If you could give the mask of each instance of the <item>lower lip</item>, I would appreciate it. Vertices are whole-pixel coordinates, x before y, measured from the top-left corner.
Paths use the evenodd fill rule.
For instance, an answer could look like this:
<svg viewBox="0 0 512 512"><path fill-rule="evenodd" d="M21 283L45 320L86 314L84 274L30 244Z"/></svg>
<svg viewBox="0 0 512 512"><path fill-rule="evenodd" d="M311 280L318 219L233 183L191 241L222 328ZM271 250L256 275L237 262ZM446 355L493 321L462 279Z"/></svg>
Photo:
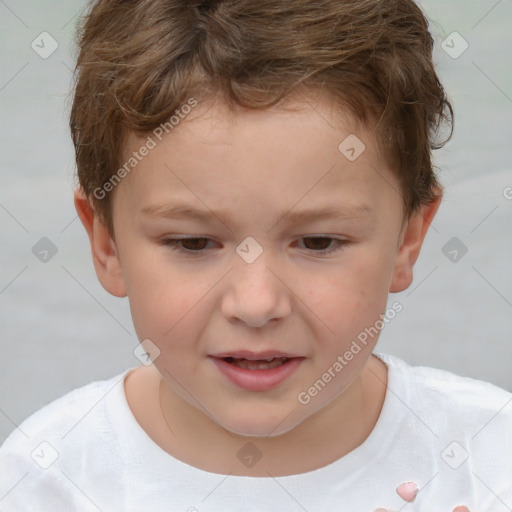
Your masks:
<svg viewBox="0 0 512 512"><path fill-rule="evenodd" d="M240 387L252 391L267 391L279 385L295 372L304 358L292 358L287 362L275 368L252 370L241 368L227 362L223 359L212 357L219 370L223 374L235 384Z"/></svg>

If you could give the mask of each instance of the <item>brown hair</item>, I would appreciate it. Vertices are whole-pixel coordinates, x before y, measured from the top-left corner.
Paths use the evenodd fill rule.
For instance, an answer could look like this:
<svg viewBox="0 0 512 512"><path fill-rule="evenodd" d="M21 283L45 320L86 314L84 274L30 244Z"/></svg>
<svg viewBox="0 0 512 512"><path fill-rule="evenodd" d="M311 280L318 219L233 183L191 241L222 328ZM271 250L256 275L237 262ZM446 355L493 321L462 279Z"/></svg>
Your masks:
<svg viewBox="0 0 512 512"><path fill-rule="evenodd" d="M413 0L96 0L81 21L77 33L78 54L70 126L76 153L77 172L80 185L112 234L111 193L99 199L94 191L103 186L121 166L126 138L129 133L147 134L166 121L193 97L205 100L221 95L228 104L257 109L268 108L300 91L319 90L338 107L346 109L360 122L372 128L381 152L401 184L405 212L409 214L433 199L438 185L431 159L431 151L445 144L453 132L453 110L435 71L432 59L433 39L428 30L428 21ZM436 141L442 121L449 121L451 129L446 141Z"/></svg>

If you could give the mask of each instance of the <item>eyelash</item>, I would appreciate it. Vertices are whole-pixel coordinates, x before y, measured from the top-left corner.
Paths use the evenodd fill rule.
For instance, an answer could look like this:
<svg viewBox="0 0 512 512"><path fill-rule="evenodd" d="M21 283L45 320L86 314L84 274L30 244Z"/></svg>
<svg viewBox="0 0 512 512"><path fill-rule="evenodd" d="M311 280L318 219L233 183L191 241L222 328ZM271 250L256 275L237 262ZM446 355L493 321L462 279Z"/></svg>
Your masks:
<svg viewBox="0 0 512 512"><path fill-rule="evenodd" d="M211 239L204 237L192 237L190 238L179 238L174 239L168 238L162 240L161 244L168 247L172 250L182 254L190 255L195 254L199 254L207 249L191 250L178 245L185 241L192 241L205 240L210 241ZM302 240L328 240L335 242L335 246L330 248L317 251L312 251L316 254L323 255L329 255L332 253L343 250L350 242L347 240L340 239L324 236L311 236L307 237L302 237Z"/></svg>

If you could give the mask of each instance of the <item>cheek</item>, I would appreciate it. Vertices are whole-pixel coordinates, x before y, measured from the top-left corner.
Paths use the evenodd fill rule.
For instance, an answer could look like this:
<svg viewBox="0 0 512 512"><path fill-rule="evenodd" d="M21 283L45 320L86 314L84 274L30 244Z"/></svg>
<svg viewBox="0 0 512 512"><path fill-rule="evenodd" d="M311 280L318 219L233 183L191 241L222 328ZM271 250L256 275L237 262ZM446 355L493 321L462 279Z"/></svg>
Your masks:
<svg viewBox="0 0 512 512"><path fill-rule="evenodd" d="M208 287L208 281L194 279L190 272L182 272L178 267L171 265L168 259L160 248L148 250L139 249L131 250L124 263L126 269L125 278L134 327L140 339L148 338L158 340L171 336L177 325L181 325L189 313L205 294Z"/></svg>
<svg viewBox="0 0 512 512"><path fill-rule="evenodd" d="M168 358L182 359L189 355L192 347L203 339L203 330L207 328L215 302L215 288L227 268L215 268L199 270L198 265L176 264L162 251L153 249L146 255L134 252L130 257L130 270L127 276L129 301L133 324L139 340L150 339L162 352L162 360L167 366L173 362ZM203 350L200 346L194 349Z"/></svg>
<svg viewBox="0 0 512 512"><path fill-rule="evenodd" d="M352 253L352 255L329 269L310 277L307 286L308 306L322 318L334 331L341 330L348 332L354 329L358 329L374 322L383 311L387 303L390 277L392 272L392 258L382 252L370 248Z"/></svg>

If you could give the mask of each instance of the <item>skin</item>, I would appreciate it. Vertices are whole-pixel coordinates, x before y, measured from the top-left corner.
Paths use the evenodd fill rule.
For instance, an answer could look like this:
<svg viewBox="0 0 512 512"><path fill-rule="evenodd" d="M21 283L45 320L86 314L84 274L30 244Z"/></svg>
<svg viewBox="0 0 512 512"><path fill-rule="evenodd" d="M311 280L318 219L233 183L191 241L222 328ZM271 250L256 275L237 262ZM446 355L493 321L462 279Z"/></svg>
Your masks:
<svg viewBox="0 0 512 512"><path fill-rule="evenodd" d="M385 312L389 293L403 291L412 283L414 265L429 226L439 206L441 195L406 220L398 182L380 154L370 131L356 124L347 113L335 112L325 98L310 96L307 102L297 100L262 111L239 109L231 111L221 103L202 103L148 154L113 191L114 240L79 189L75 194L75 206L89 236L95 268L104 289L118 297L128 296L135 329L140 340L149 339L161 350L153 365L133 370L124 382L128 403L139 424L161 448L190 465L215 473L254 476L282 476L310 471L333 462L363 443L375 426L385 398L387 367L371 354L379 336L375 336L306 406L297 400L347 350L360 332L376 323ZM208 355L238 349L257 351L273 349L305 357L297 372L271 391L257 392L240 389L219 372ZM172 219L147 216L141 210L177 200L210 211L210 224L190 218ZM355 205L366 205L371 211L328 219L289 223L286 213L329 206L347 209ZM161 243L163 239L182 235L210 238L208 244L188 244L188 249L204 249L184 255ZM337 147L352 132L366 144L366 150L351 163ZM252 264L243 260L234 250L249 235L264 249ZM252 468L243 465L236 453L250 440L263 456ZM336 242L310 240L312 235L346 240L342 248L324 256L317 251L337 247ZM131 134L127 146L127 157L146 141ZM233 218L225 225L213 212L228 210Z"/></svg>

